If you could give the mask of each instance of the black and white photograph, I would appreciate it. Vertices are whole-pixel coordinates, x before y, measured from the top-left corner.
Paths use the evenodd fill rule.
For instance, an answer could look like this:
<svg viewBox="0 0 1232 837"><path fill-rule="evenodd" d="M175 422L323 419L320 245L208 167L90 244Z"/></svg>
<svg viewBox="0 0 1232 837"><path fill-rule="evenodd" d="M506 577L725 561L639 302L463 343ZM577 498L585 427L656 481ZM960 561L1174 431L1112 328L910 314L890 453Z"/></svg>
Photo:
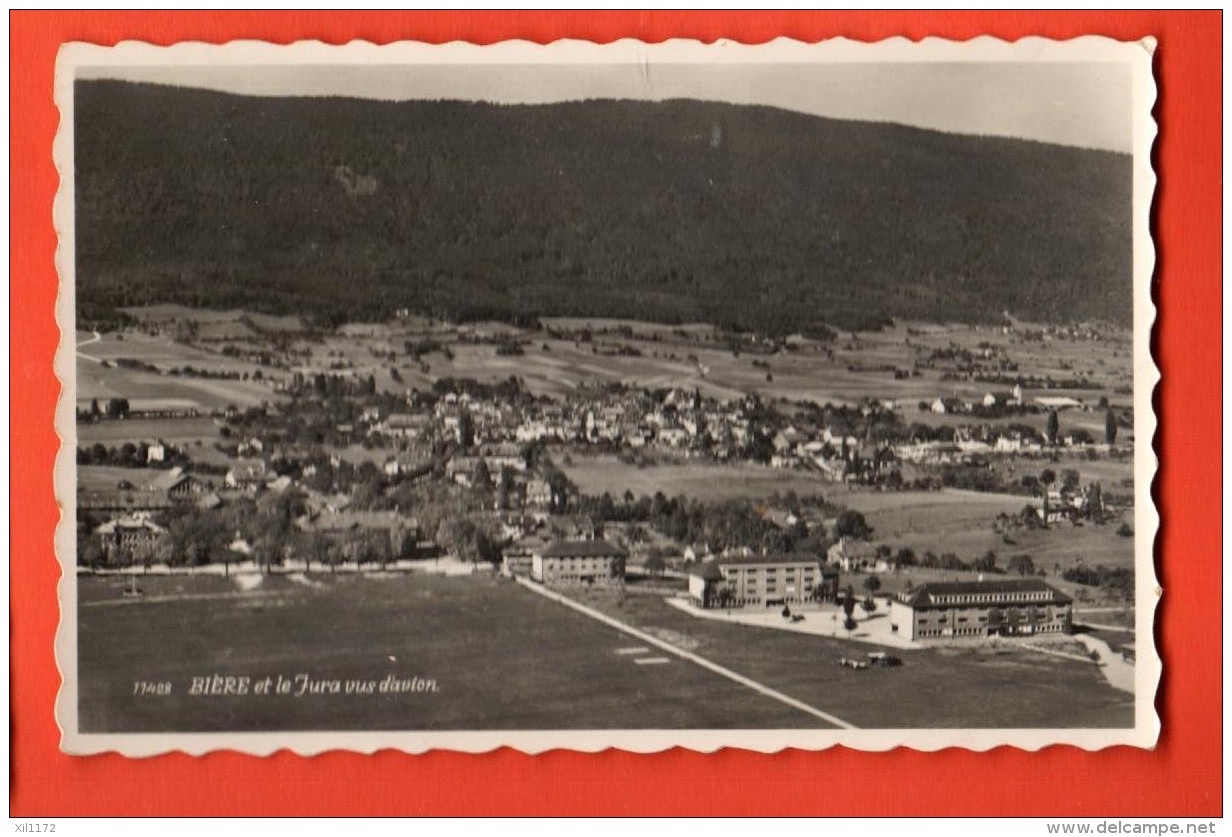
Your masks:
<svg viewBox="0 0 1232 837"><path fill-rule="evenodd" d="M1156 602L1151 327L1152 43L1080 40L733 43L270 44L66 46L57 65L60 379L57 552L61 563L58 716L66 752L461 750L823 748L1155 745L1160 662L1152 636Z"/></svg>

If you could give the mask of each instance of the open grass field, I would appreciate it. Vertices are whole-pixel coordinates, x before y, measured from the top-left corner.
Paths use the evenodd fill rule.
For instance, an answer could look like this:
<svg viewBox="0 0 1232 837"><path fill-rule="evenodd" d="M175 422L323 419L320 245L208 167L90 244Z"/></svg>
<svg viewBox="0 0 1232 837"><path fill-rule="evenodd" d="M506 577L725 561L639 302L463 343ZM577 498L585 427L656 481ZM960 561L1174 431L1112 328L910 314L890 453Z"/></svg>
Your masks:
<svg viewBox="0 0 1232 837"><path fill-rule="evenodd" d="M97 337L78 332L76 404L86 406L92 398L102 401L115 397L128 399L134 409L157 406L189 406L205 410L222 408L230 404L252 406L282 398L267 382L176 377L158 373L115 366L104 366L102 362L125 358L141 361L164 370L186 366L210 370L253 374L260 366L193 348L165 337L128 332L124 334L104 334Z"/></svg>
<svg viewBox="0 0 1232 837"><path fill-rule="evenodd" d="M840 657L864 656L870 647L856 642L694 618L651 596L626 596L622 604L603 593L581 598L586 603L650 633L683 637L695 653L863 728L1034 727L1116 727L1133 725L1133 697L1112 688L1093 665L1010 647L956 646L897 652L904 662L903 667L855 671L836 665Z"/></svg>
<svg viewBox="0 0 1232 837"><path fill-rule="evenodd" d="M113 466L90 466L77 466L77 485L79 489L94 491L115 489L120 481L126 481L139 488L143 488L159 477L166 474L166 471L152 468L129 468Z"/></svg>
<svg viewBox="0 0 1232 837"><path fill-rule="evenodd" d="M314 352L305 369L322 370L342 359L355 374L375 374L380 389L395 392L428 387L439 377L468 377L491 382L518 375L534 393L560 396L584 382L624 382L649 387L695 387L708 396L728 401L754 392L766 397L840 404L871 398L899 400L907 420L936 424L967 423L967 416L938 416L918 412L917 402L948 394L977 399L995 386L962 380L942 380L940 369L923 369L920 376L897 380L885 367L908 369L935 350L953 347L1002 353L1017 365L1015 374L1069 378L1083 374L1101 388L1060 392L1026 389L1026 399L1045 394L1070 394L1094 405L1102 395L1118 406L1130 406L1131 396L1114 391L1133 383L1128 340L1118 336L1101 341L1058 338L1028 343L1018 333L985 327L900 323L880 331L841 336L830 344L794 338L795 351L771 355L730 351L725 337L706 325L669 326L635 321L554 318L546 324L559 328L595 330L594 343L577 343L497 323L453 324L350 324L321 342L298 341L295 348ZM260 341L262 334L301 331L302 323L296 318L247 314L241 311L204 311L175 306L152 306L129 311L144 323L161 324L192 319L209 332L202 339ZM159 352L188 350L164 337L137 335L116 348L105 342L81 349L94 357L127 356L159 362ZM451 346L452 360L437 352L425 356L426 372L404 356L404 340L430 334ZM501 357L493 345L469 343L470 335L515 335L525 340L523 355ZM1104 426L1101 410L1064 412L1061 429L1082 428L1100 437ZM1042 414L1006 419L1043 427L1046 418ZM116 388L104 379L93 384L102 396L111 396ZM129 340L153 341L154 356L146 356L151 347L134 347ZM392 363L373 354L392 351L398 356ZM637 358L614 353L624 348L642 353ZM616 327L632 329L632 338L613 333ZM398 367L401 383L389 374L390 365Z"/></svg>
<svg viewBox="0 0 1232 837"><path fill-rule="evenodd" d="M657 490L669 497L681 495L706 501L740 498L764 498L775 492L795 491L800 496L824 494L835 489L833 484L807 472L779 469L748 463L725 465L704 462L647 466L643 468L621 462L615 456L584 456L575 454L571 456L572 465L558 463L584 494L600 495L606 491L620 497L627 489L637 496L652 496Z"/></svg>
<svg viewBox="0 0 1232 837"><path fill-rule="evenodd" d="M106 420L95 422L80 422L76 423L77 447L87 447L97 443L109 447L118 447L126 443L153 442L159 440L181 448L193 462L222 466L228 466L232 460L214 447L220 438L219 429L212 418L200 416L183 418Z"/></svg>
<svg viewBox="0 0 1232 837"><path fill-rule="evenodd" d="M122 578L79 578L79 657L81 730L85 731L430 730L470 729L814 727L822 721L678 658L656 665L640 665L619 651L637 644L630 637L498 578L479 576L448 578L420 575L374 578L319 575L313 587L275 576L249 592L240 592L231 579L141 576L142 599L124 599ZM261 678L305 674L316 680L434 680L437 689L410 693L196 696L188 694L191 677L215 675ZM134 681L171 682L171 695L134 695Z"/></svg>
<svg viewBox="0 0 1232 837"><path fill-rule="evenodd" d="M920 555L929 550L939 555L950 551L967 561L993 550L1003 568L1014 555L1030 555L1036 567L1043 567L1050 575L1078 564L1133 567L1134 561L1134 539L1117 535L1120 519L1098 526L1091 523L1079 527L1065 522L1044 530L1015 529L1006 536L993 530L994 519L1002 512L1014 517L1030 500L1025 497L951 490L937 492L836 492L827 496L832 502L861 511L874 531L872 540L890 545L894 550L906 545ZM1132 523L1132 511L1123 516Z"/></svg>
<svg viewBox="0 0 1232 837"><path fill-rule="evenodd" d="M142 598L124 598L125 579L102 577L79 578L80 710L83 731L343 730L348 729L762 728L818 727L821 721L669 654L663 664L639 665L628 652L636 640L499 578L412 575L377 578L320 575L309 585L274 576L246 592L222 577L138 577ZM1105 727L1131 724L1132 700L1110 688L1090 664L1018 650L949 648L902 652L904 667L856 672L836 665L838 657L864 653L868 647L841 640L692 619L654 596L593 595L585 599L618 619L861 727ZM339 681L341 693L201 696L188 694L191 678L215 675L237 677ZM346 681L386 681L433 683L419 692L346 694ZM171 683L170 695L134 695L134 682Z"/></svg>
<svg viewBox="0 0 1232 837"><path fill-rule="evenodd" d="M199 441L217 442L220 429L210 417L190 417L171 419L140 419L108 420L96 422L82 422L77 425L78 445L100 443L109 446L130 442L151 441L160 439L167 443L190 446Z"/></svg>

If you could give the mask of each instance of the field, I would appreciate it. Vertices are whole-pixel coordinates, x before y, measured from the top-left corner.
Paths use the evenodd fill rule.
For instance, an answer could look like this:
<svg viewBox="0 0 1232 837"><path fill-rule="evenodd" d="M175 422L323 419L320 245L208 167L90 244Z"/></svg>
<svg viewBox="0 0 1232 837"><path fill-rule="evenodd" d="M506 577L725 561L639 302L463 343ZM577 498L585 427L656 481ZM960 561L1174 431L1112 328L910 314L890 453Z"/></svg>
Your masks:
<svg viewBox="0 0 1232 837"><path fill-rule="evenodd" d="M832 502L861 511L874 530L873 539L891 545L895 550L906 545L921 555L925 550L941 554L951 551L967 561L993 549L1002 568L1013 555L1031 555L1036 567L1044 567L1051 576L1059 565L1062 570L1081 562L1089 565L1134 566L1133 539L1117 535L1120 519L1098 526L1092 523L1079 527L1068 523L1058 524L1046 530L1015 529L1004 534L994 531L993 522L1000 512L1015 517L1029 501L1027 497L951 490L937 492L843 492L830 495ZM1132 524L1132 511L1124 516Z"/></svg>
<svg viewBox="0 0 1232 837"><path fill-rule="evenodd" d="M1015 334L992 328L901 323L881 331L841 336L830 345L798 337L790 341L794 351L767 354L750 347L733 352L727 336L706 325L670 326L647 322L590 318L544 318L545 331L521 330L496 322L458 326L414 320L391 324L352 324L319 342L297 341L294 349L311 351L308 367L321 369L341 360L358 375L374 374L381 389L400 392L412 387L427 388L439 377L467 377L491 383L516 375L534 393L561 397L584 383L619 382L648 387L696 388L705 396L727 401L755 393L763 397L854 404L869 398L899 400L906 420L937 424L969 423L970 417L919 413L917 402L954 394L978 401L988 390L1008 388L960 380L942 380L940 370L924 368L920 375L896 380L892 369L908 370L934 350L954 348L981 352L984 345L1018 363L1018 374L1064 379L1084 374L1099 388L1065 391L1093 405L1104 395L1113 405L1130 406L1131 397L1113 391L1132 382L1127 340L1119 337L1102 341L1063 339L1028 344ZM1101 438L1103 412L1078 410L1062 414L1062 429L1081 427ZM421 367L405 355L404 342L429 337L449 347L452 358L439 351L423 355ZM512 335L522 342L523 355L501 356L492 343L474 341ZM590 341L555 338L546 333L548 328L578 333L584 328L593 332ZM1047 417L1043 413L993 421L1016 421L1043 428ZM1024 397L1059 393L1027 389ZM403 381L395 381L388 370L396 366ZM391 350L397 357L392 364L385 358Z"/></svg>
<svg viewBox="0 0 1232 837"><path fill-rule="evenodd" d="M253 375L261 366L196 349L163 336L154 336L129 331L122 334L93 335L78 332L76 404L80 407L88 406L91 399L127 398L134 409L147 409L163 407L194 407L201 410L220 409L229 405L252 406L282 398L267 382L248 380L229 380L165 375L161 373L103 364L122 358L140 361L162 370L187 366L219 372Z"/></svg>
<svg viewBox="0 0 1232 837"><path fill-rule="evenodd" d="M164 470L148 468L130 468L114 466L77 466L77 485L81 490L97 491L115 489L120 481L126 481L138 488L144 488L157 478L166 474Z"/></svg>
<svg viewBox="0 0 1232 837"><path fill-rule="evenodd" d="M198 441L214 443L219 437L219 428L210 417L192 417L175 419L129 419L117 421L82 422L77 425L78 444L83 446L97 443L112 446L126 442L151 441L158 439L168 443L184 446L192 446Z"/></svg>
<svg viewBox="0 0 1232 837"><path fill-rule="evenodd" d="M382 578L316 576L311 586L274 576L246 593L224 578L140 577L144 598L126 599L120 579L91 577L79 579L80 705L82 731L386 729L705 728L802 728L822 725L815 718L673 656L659 665L639 665L625 652L636 640L501 579L477 576L454 578L414 575ZM618 618L860 727L1116 726L1132 722L1130 698L1109 688L1089 664L1015 650L944 649L904 652L903 668L853 672L835 665L836 658L868 649L839 640L691 619L652 595L592 600ZM434 681L436 690L401 693L202 697L186 694L191 678L214 675L292 679L302 673L316 680ZM137 681L172 683L167 696L134 695Z"/></svg>
<svg viewBox="0 0 1232 837"><path fill-rule="evenodd" d="M379 579L348 576L314 578L314 588L277 576L244 594L228 579L142 577L143 599L123 599L124 580L92 577L80 578L79 635L80 710L82 731L390 729L452 729L817 727L818 719L678 659L659 665L639 665L616 651L634 644L628 637L503 580L486 577L445 578L417 575ZM318 679L434 679L439 691L406 694L200 697L187 694L191 677L214 675L293 678L302 673ZM171 682L172 694L163 697L133 695L135 681Z"/></svg>
<svg viewBox="0 0 1232 837"><path fill-rule="evenodd" d="M877 332L843 335L829 344L793 337L791 351L767 354L749 346L734 352L727 336L705 325L670 326L636 321L555 318L543 320L547 328L594 332L590 341L553 338L546 332L493 323L454 325L413 319L385 324L349 324L323 339L295 339L296 367L308 373L330 370L375 377L379 389L392 392L429 388L441 377L466 377L491 383L517 375L533 393L562 396L589 382L619 382L643 386L697 388L703 395L729 401L753 393L769 398L852 404L871 398L898 400L906 420L936 425L969 423L971 416L920 413L917 403L952 394L978 401L987 391L1006 387L943 378L940 369L922 368L919 375L896 379L892 370L909 370L936 350L989 351L1013 361L1018 374L1062 379L1085 375L1095 386L1089 389L1057 391L1025 389L1026 400L1042 395L1070 394L1093 406L1102 396L1120 408L1131 406L1132 397L1115 391L1132 383L1128 340L1120 334L1098 341L1058 338L1028 343L1016 332L986 327L901 323ZM193 310L174 305L129 310L149 327L164 328L164 334L103 335L101 341L79 333L79 398L172 399L212 407L233 403L245 405L272 399L269 387L260 383L179 379L90 364L103 358L129 357L160 365L183 365L253 372L259 367L171 341L174 323L196 322L199 338L221 349L229 342L249 349L262 344L270 334L302 331L299 319L228 311ZM1061 414L1061 430L1081 428L1102 439L1104 416L1100 410L1072 410ZM416 361L405 354L405 342L429 337L449 347L449 353L429 352ZM523 355L501 356L490 340L511 335L523 343ZM995 420L1022 422L1043 429L1047 415L1040 413Z"/></svg>
<svg viewBox="0 0 1232 837"><path fill-rule="evenodd" d="M839 639L725 624L719 621L693 618L653 596L627 596L622 603L596 593L585 602L650 633L683 636L696 653L863 728L1032 727L1093 727L1128 726L1133 724L1131 696L1111 688L1094 666L1008 646L960 646L896 652L905 663L899 668L852 671L835 664L841 656L864 656L869 647Z"/></svg>
<svg viewBox="0 0 1232 837"><path fill-rule="evenodd" d="M701 462L695 463L653 465L642 468L621 462L615 456L586 456L574 454L570 456L573 464L558 463L583 494L598 495L608 491L616 498L628 490L636 496L651 496L658 490L668 497L681 495L706 501L717 501L740 498L764 498L775 492L793 491L802 496L822 494L836 489L834 485L806 472L772 468L751 463L724 465Z"/></svg>

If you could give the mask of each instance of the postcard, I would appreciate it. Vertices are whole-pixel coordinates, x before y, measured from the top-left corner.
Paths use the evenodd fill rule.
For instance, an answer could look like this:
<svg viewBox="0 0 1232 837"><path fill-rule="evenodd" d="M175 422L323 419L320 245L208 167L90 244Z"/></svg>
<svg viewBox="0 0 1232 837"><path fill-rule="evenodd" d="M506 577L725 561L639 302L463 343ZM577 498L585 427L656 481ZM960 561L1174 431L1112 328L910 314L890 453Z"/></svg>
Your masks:
<svg viewBox="0 0 1232 837"><path fill-rule="evenodd" d="M1159 734L1153 498L1156 366L1151 356L1153 45L1094 38L949 41L505 43L65 45L57 66L58 375L60 612L58 717L66 753L452 751L828 749L1154 746Z"/></svg>

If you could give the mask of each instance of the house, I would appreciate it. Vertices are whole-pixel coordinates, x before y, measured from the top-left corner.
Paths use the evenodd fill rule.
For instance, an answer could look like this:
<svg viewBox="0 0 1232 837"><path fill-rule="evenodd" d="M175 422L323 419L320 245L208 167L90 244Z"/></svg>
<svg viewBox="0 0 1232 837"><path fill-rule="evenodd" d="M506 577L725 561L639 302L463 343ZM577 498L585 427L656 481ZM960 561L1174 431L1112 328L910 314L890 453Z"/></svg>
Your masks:
<svg viewBox="0 0 1232 837"><path fill-rule="evenodd" d="M527 481L525 493L525 503L528 508L541 510L545 510L551 507L553 500L553 493L550 485L545 479L534 478Z"/></svg>
<svg viewBox="0 0 1232 837"><path fill-rule="evenodd" d="M174 468L160 475L149 483L149 490L162 493L174 502L195 500L208 493L211 489L210 485L196 476L184 472L179 468Z"/></svg>
<svg viewBox="0 0 1232 837"><path fill-rule="evenodd" d="M587 515L554 515L547 518L546 522L548 530L559 539L568 540L592 540L602 537L603 533L602 526L595 524L592 518Z"/></svg>
<svg viewBox="0 0 1232 837"><path fill-rule="evenodd" d="M501 443L482 445L479 450L479 455L484 458L494 477L504 468L508 468L518 474L526 470L526 462L520 447L515 444Z"/></svg>
<svg viewBox="0 0 1232 837"><path fill-rule="evenodd" d="M531 577L533 572L534 554L546 548L548 544L537 538L526 538L510 545L502 551L502 571L506 576L525 577Z"/></svg>
<svg viewBox="0 0 1232 837"><path fill-rule="evenodd" d="M235 490L239 490L249 493L254 493L263 488L266 482L266 467L264 462L260 460L240 460L227 473L224 478L225 487Z"/></svg>
<svg viewBox="0 0 1232 837"><path fill-rule="evenodd" d="M146 514L137 513L112 519L95 528L95 534L99 539L109 559L113 559L121 550L138 551L152 547L166 530L151 521Z"/></svg>
<svg viewBox="0 0 1232 837"><path fill-rule="evenodd" d="M889 617L900 635L909 640L942 640L967 637L972 638L994 635L1011 636L1026 636L1044 633L1070 633L1072 626L1072 599L1040 579L1023 578L952 582L929 582L910 590L905 590L890 600Z"/></svg>
<svg viewBox="0 0 1232 837"><path fill-rule="evenodd" d="M147 446L146 459L147 463L165 462L167 452L166 445L161 442L156 442Z"/></svg>
<svg viewBox="0 0 1232 837"><path fill-rule="evenodd" d="M625 550L602 539L556 541L533 551L531 578L547 586L620 586L624 583L625 565L628 554Z"/></svg>
<svg viewBox="0 0 1232 837"><path fill-rule="evenodd" d="M266 488L271 491L276 493L280 493L285 491L293 485L293 481L290 476L284 475L275 478L266 483Z"/></svg>
<svg viewBox="0 0 1232 837"><path fill-rule="evenodd" d="M939 397L932 402L929 407L930 411L935 414L949 414L970 412L970 405L962 399L955 397Z"/></svg>
<svg viewBox="0 0 1232 837"><path fill-rule="evenodd" d="M197 508L207 511L218 508L223 504L221 499L217 493L211 491L200 497L196 502Z"/></svg>
<svg viewBox="0 0 1232 837"><path fill-rule="evenodd" d="M875 547L865 542L851 540L845 536L840 539L827 550L827 564L847 572L876 567L877 556Z"/></svg>
<svg viewBox="0 0 1232 837"><path fill-rule="evenodd" d="M431 425L431 416L423 414L395 413L388 416L381 428L385 434L411 439L420 439L426 435Z"/></svg>
<svg viewBox="0 0 1232 837"><path fill-rule="evenodd" d="M701 607L757 605L767 606L820 599L833 600L837 592L838 572L821 568L817 557L809 555L774 555L768 556L748 555L713 558L694 565L689 569L689 591L691 599Z"/></svg>
<svg viewBox="0 0 1232 837"><path fill-rule="evenodd" d="M999 391L989 392L985 394L981 402L984 407L989 408L997 406L1020 406L1022 403L1022 391L1020 386L1016 385L1012 391Z"/></svg>
<svg viewBox="0 0 1232 837"><path fill-rule="evenodd" d="M710 556L710 550L705 544L691 544L686 546L683 552L683 559L685 563L690 564L699 562L704 560Z"/></svg>

